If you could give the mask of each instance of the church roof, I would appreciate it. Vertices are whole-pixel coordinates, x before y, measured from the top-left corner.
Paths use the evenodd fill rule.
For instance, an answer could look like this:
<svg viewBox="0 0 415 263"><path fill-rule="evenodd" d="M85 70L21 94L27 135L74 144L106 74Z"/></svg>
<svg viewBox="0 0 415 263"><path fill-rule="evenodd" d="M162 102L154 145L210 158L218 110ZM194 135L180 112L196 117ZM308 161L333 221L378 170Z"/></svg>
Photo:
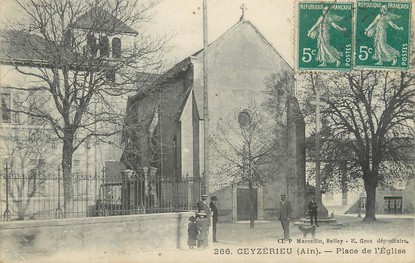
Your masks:
<svg viewBox="0 0 415 263"><path fill-rule="evenodd" d="M263 35L254 24L253 24L248 20L240 20L233 26L224 33L214 41L208 45L208 48L211 48L215 46L220 40L233 31L240 26L244 24L251 26L252 28L260 38L260 39L268 45L275 53L280 59L282 59L289 68L292 69L292 68L288 63L281 55L273 46ZM203 48L198 51L189 57L197 57L202 54L204 49Z"/></svg>
<svg viewBox="0 0 415 263"><path fill-rule="evenodd" d="M47 46L45 40L41 37L24 31L16 30L0 30L0 59L2 63L11 61L16 62L40 62L45 61L47 54Z"/></svg>
<svg viewBox="0 0 415 263"><path fill-rule="evenodd" d="M256 34L263 43L271 49L280 62L281 61L285 68L289 70L293 70L291 66L287 62L278 52L272 45L260 32L250 21L246 20L240 20L233 26L224 33L218 38L214 41L208 45L209 51L213 50L218 47L220 48L220 44L221 40L225 39L227 36L240 27L246 25L250 27ZM162 83L166 83L171 78L182 72L184 68L192 65L195 59L198 59L202 57L203 49L200 50L187 57L175 65L165 73L161 75L159 79L155 81L155 85L149 89L157 89L161 87ZM203 100L203 93L197 92L195 96L197 107L198 105L199 115L202 120L204 115ZM142 91L131 97L130 98L131 101L134 102L149 93L148 89L147 91ZM181 98L175 98L178 99L188 99L188 95ZM178 118L180 118L181 111L178 111ZM181 105L185 105L185 101L183 101Z"/></svg>
<svg viewBox="0 0 415 263"><path fill-rule="evenodd" d="M120 20L113 15L98 6L93 6L89 11L84 14L74 23L73 28L82 29L90 29L99 32L104 32L126 34L131 34L136 35L139 33L133 29L125 23Z"/></svg>
<svg viewBox="0 0 415 263"><path fill-rule="evenodd" d="M275 56L274 56L285 69L292 71L293 69L288 63L272 45L253 24L248 20L244 20L240 20L233 26L214 41L208 45L208 53L221 52L217 50L221 48L221 43L231 36L236 31L240 29L242 30L244 26L253 30L253 31L260 41L259 42L265 44L265 46L269 48ZM198 105L203 105L203 93L197 91L196 96L196 100ZM203 48L192 55L189 59L202 59ZM200 110L199 113L202 119L204 115L204 107L199 107Z"/></svg>

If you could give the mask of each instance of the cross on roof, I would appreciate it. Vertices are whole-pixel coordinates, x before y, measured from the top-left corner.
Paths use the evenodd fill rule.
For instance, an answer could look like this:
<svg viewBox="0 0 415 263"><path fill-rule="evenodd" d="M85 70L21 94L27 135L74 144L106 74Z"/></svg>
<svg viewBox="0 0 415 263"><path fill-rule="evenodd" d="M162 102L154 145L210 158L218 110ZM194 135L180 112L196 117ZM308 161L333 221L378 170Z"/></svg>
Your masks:
<svg viewBox="0 0 415 263"><path fill-rule="evenodd" d="M240 7L241 11L242 9L242 14L240 18L240 21L243 21L244 19L245 14L245 10L247 10L246 6L244 5L246 4L242 4Z"/></svg>

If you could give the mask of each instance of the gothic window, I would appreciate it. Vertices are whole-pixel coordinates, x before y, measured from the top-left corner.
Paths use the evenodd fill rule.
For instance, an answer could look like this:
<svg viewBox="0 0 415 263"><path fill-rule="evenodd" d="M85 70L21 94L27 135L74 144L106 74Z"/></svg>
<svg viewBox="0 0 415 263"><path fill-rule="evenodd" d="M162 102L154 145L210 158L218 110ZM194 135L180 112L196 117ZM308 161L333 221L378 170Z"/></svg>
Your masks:
<svg viewBox="0 0 415 263"><path fill-rule="evenodd" d="M4 89L0 91L1 107L1 122L6 123L10 123L11 121L11 94L9 90L8 89Z"/></svg>
<svg viewBox="0 0 415 263"><path fill-rule="evenodd" d="M174 161L174 168L176 174L178 170L178 159L177 144L177 137L174 137L173 141Z"/></svg>
<svg viewBox="0 0 415 263"><path fill-rule="evenodd" d="M121 56L121 39L116 37L115 36L112 40L112 57L115 58L120 58Z"/></svg>
<svg viewBox="0 0 415 263"><path fill-rule="evenodd" d="M99 44L100 54L101 57L108 57L109 55L110 50L109 41L108 37L104 36L101 36L99 40Z"/></svg>

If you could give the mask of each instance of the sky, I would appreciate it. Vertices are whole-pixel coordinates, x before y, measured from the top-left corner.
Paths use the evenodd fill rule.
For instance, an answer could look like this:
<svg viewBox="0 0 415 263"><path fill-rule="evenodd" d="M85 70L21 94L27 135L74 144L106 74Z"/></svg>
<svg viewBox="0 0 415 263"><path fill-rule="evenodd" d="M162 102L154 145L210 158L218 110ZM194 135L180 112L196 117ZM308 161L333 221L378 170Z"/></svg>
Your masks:
<svg viewBox="0 0 415 263"><path fill-rule="evenodd" d="M243 2L246 5L245 18L255 25L262 34L292 66L293 60L294 40L293 36L294 28L293 22L294 18L294 2L286 0L207 0L208 4L208 37L209 43L214 41L240 20L239 19L242 11L240 7ZM190 55L203 47L203 27L202 23L203 19L202 8L203 0L166 0L158 6L154 25L158 32L176 32L176 37L172 40L176 47L171 50L171 56L176 59L180 60Z"/></svg>
<svg viewBox="0 0 415 263"><path fill-rule="evenodd" d="M274 47L289 64L293 67L294 55L294 1L288 0L207 0L208 4L208 37L209 43L214 41L239 21L242 11L239 7L244 3L246 7L245 18L255 25L262 34ZM162 35L174 35L173 39L168 43L170 47L165 57L170 61L177 62L191 55L203 47L203 28L202 24L203 18L203 0L162 0L160 4L154 10L154 17L148 24L149 31L155 34ZM5 21L18 19L20 15L17 11L13 0L0 0L0 24Z"/></svg>

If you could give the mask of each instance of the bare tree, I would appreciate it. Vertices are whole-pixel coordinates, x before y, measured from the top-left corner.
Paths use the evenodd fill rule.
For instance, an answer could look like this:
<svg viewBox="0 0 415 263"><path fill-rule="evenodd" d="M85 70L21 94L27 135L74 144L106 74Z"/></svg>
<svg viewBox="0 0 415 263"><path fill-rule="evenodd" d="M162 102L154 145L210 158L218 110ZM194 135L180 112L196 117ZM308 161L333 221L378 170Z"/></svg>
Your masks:
<svg viewBox="0 0 415 263"><path fill-rule="evenodd" d="M253 105L245 109L236 110L230 114L224 124L219 125L211 140L213 150L212 155L215 162L212 173L213 175L212 182L217 189L232 183L247 183L249 188L249 201L250 227L254 228L255 210L254 202L255 198L255 187L263 185L271 178L275 175L276 158L278 142L274 118L267 118L260 109Z"/></svg>
<svg viewBox="0 0 415 263"><path fill-rule="evenodd" d="M324 117L322 120L322 126L320 134L320 143L321 141L320 155L321 165L320 178L322 193L330 194L341 192L346 198L348 190L359 191L363 190L360 181L360 170L349 157L353 155L349 148L341 147L344 143L344 139L335 139L331 138L332 130L329 121ZM315 144L316 136L313 131L306 139L306 151L310 165L308 165L307 173L309 176L307 181L311 181L315 180L315 166L311 164L311 162L315 160ZM314 113L311 118L314 120Z"/></svg>
<svg viewBox="0 0 415 263"><path fill-rule="evenodd" d="M54 147L55 142L48 137L42 126L33 126L29 129L20 130L16 129L10 129L8 133L3 135L5 135L2 155L5 159L7 169L4 174L4 178L8 176L8 194L14 204L11 208L18 214L18 220L24 220L31 205L33 198L38 197L43 195L42 188L44 188L46 180L50 177L48 171L54 170L53 164L56 159L48 163L45 162L46 157Z"/></svg>
<svg viewBox="0 0 415 263"><path fill-rule="evenodd" d="M377 187L386 184L392 180L407 180L408 175L413 176L414 168L413 151L415 139L414 134L415 75L411 68L409 71L394 72L365 70L346 73L314 74L308 74L306 85L311 86L313 91L318 87L322 95L322 100L328 105L321 111L328 122L327 126L331 130L323 133L326 150L325 158L335 159L338 163L347 162L354 176L358 176L363 179L364 186L367 196L365 221L375 221L375 204ZM407 173L392 172L399 166L398 172L406 169ZM360 172L356 172L357 168Z"/></svg>
<svg viewBox="0 0 415 263"><path fill-rule="evenodd" d="M214 159L213 172L213 188L219 188L234 183L247 183L249 188L250 210L250 228L254 227L255 210L254 203L255 187L264 185L268 182L276 179L276 175L283 170L290 153L287 151L289 142L288 136L289 126L295 123L296 116L293 112L293 91L294 83L293 74L287 70L267 76L264 82L265 88L260 106L254 101L245 108L235 109L224 122L218 125L218 129L211 138Z"/></svg>
<svg viewBox="0 0 415 263"><path fill-rule="evenodd" d="M11 47L26 47L30 44L30 50L25 63L17 62L11 57L7 60L18 72L32 78L36 88L31 92L41 92L49 103L33 108L17 107L11 110L16 113L25 114L47 122L62 143L62 166L65 198L64 202L65 212L68 212L68 206L73 196L71 173L72 169L72 157L77 148L91 138L104 139L119 132L123 125L124 105L120 106L119 102L126 101L126 97L132 92L136 92L139 84L146 85L142 72L151 73L157 72L161 67L161 52L167 40L166 38L156 39L131 29L151 20L151 10L158 1L121 0L107 1L56 0L33 0L25 1L15 0L26 16L21 26L6 37ZM130 41L124 41L121 50L121 40L116 35L130 35ZM21 92L25 92L24 88L17 87ZM31 31L29 44L27 37ZM112 46L108 38L112 38ZM138 38L133 37L138 34Z"/></svg>

